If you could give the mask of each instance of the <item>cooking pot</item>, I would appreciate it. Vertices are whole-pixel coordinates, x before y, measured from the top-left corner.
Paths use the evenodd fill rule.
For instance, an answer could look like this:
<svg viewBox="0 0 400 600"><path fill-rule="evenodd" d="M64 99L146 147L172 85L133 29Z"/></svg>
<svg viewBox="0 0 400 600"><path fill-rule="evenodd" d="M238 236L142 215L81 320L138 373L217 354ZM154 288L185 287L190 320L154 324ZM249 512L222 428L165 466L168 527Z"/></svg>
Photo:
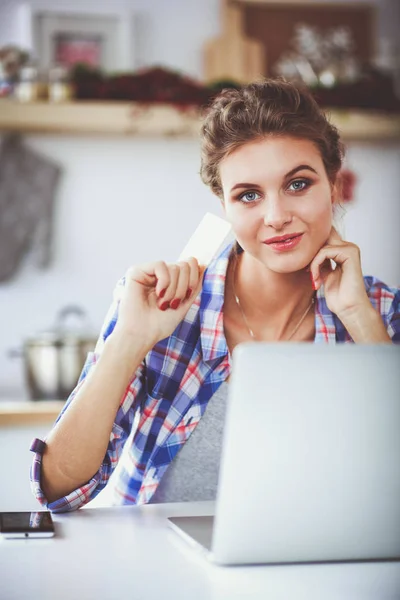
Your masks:
<svg viewBox="0 0 400 600"><path fill-rule="evenodd" d="M85 311L77 306L67 306L58 313L55 328L25 339L23 351L18 353L24 357L24 371L30 397L33 400L42 400L67 399L77 383L88 352L93 351L97 338L89 330L87 317ZM78 319L78 326L71 327L68 323L73 317Z"/></svg>

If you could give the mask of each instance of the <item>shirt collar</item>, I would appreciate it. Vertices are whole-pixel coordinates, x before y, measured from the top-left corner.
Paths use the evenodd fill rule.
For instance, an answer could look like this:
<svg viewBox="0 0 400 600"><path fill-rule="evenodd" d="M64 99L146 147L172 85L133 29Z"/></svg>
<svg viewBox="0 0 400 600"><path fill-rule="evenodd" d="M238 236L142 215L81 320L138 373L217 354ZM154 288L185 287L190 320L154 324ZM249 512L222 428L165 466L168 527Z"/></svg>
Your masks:
<svg viewBox="0 0 400 600"><path fill-rule="evenodd" d="M223 319L224 294L227 270L231 253L235 242L231 242L224 249L210 264L205 272L200 301L200 338L203 358L205 362L228 356L229 353L224 332ZM323 285L317 292L315 306L315 343L336 343L336 328L334 315L327 306Z"/></svg>
<svg viewBox="0 0 400 600"><path fill-rule="evenodd" d="M235 242L231 242L224 249L210 264L206 270L204 275L203 284L200 301L200 339L203 357L204 361L211 361L228 355L228 349L224 333L223 320L224 293L225 287L227 270L231 253Z"/></svg>

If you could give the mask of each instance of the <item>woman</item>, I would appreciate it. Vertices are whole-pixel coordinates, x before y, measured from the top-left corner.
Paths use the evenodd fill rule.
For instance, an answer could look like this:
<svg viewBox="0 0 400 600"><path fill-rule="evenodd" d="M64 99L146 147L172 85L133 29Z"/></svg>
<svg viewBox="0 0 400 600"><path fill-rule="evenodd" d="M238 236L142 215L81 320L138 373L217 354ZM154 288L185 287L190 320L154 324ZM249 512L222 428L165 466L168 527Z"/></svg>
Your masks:
<svg viewBox="0 0 400 600"><path fill-rule="evenodd" d="M228 247L205 270L193 259L172 266L161 262L132 267L121 281L94 354L88 356L81 378L45 443L36 439L31 447L36 454L32 470L33 491L39 500L55 512L78 508L103 489L118 463L114 484L116 503L129 504L181 500L203 500L215 497L224 413L232 351L238 343L252 339L270 341L384 343L400 341L400 292L371 277L363 278L358 247L341 239L333 226L333 216L339 196L337 176L342 164L342 148L336 128L330 125L309 93L285 82L269 80L222 93L212 103L202 126L202 179L220 199L238 242Z"/></svg>

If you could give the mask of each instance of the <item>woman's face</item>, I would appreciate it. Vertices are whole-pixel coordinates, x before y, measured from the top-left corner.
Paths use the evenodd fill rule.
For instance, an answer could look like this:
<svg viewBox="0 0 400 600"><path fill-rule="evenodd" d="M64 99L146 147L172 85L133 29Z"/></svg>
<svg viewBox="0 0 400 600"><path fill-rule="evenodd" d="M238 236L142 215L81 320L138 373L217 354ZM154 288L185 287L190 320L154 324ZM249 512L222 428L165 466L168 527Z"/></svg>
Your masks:
<svg viewBox="0 0 400 600"><path fill-rule="evenodd" d="M326 173L319 150L311 141L289 137L269 137L260 141L248 142L223 159L220 165L220 174L223 192L223 201L226 218L230 221L238 241L244 250L275 272L290 273L303 269L309 264L328 238L332 225L332 206L333 190Z"/></svg>

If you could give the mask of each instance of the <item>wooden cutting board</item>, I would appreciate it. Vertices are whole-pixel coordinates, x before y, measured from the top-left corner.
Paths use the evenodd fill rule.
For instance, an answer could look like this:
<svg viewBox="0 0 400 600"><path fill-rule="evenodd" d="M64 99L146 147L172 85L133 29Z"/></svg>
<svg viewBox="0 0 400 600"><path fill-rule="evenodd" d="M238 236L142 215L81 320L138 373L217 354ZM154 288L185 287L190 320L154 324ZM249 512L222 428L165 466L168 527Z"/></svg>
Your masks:
<svg viewBox="0 0 400 600"><path fill-rule="evenodd" d="M237 5L232 5L226 0L222 0L222 17L223 31L222 36L211 40L204 45L204 79L207 84L220 80L234 80L240 83L248 83L265 76L266 69L265 46L259 41L246 37L243 32L243 8Z"/></svg>

